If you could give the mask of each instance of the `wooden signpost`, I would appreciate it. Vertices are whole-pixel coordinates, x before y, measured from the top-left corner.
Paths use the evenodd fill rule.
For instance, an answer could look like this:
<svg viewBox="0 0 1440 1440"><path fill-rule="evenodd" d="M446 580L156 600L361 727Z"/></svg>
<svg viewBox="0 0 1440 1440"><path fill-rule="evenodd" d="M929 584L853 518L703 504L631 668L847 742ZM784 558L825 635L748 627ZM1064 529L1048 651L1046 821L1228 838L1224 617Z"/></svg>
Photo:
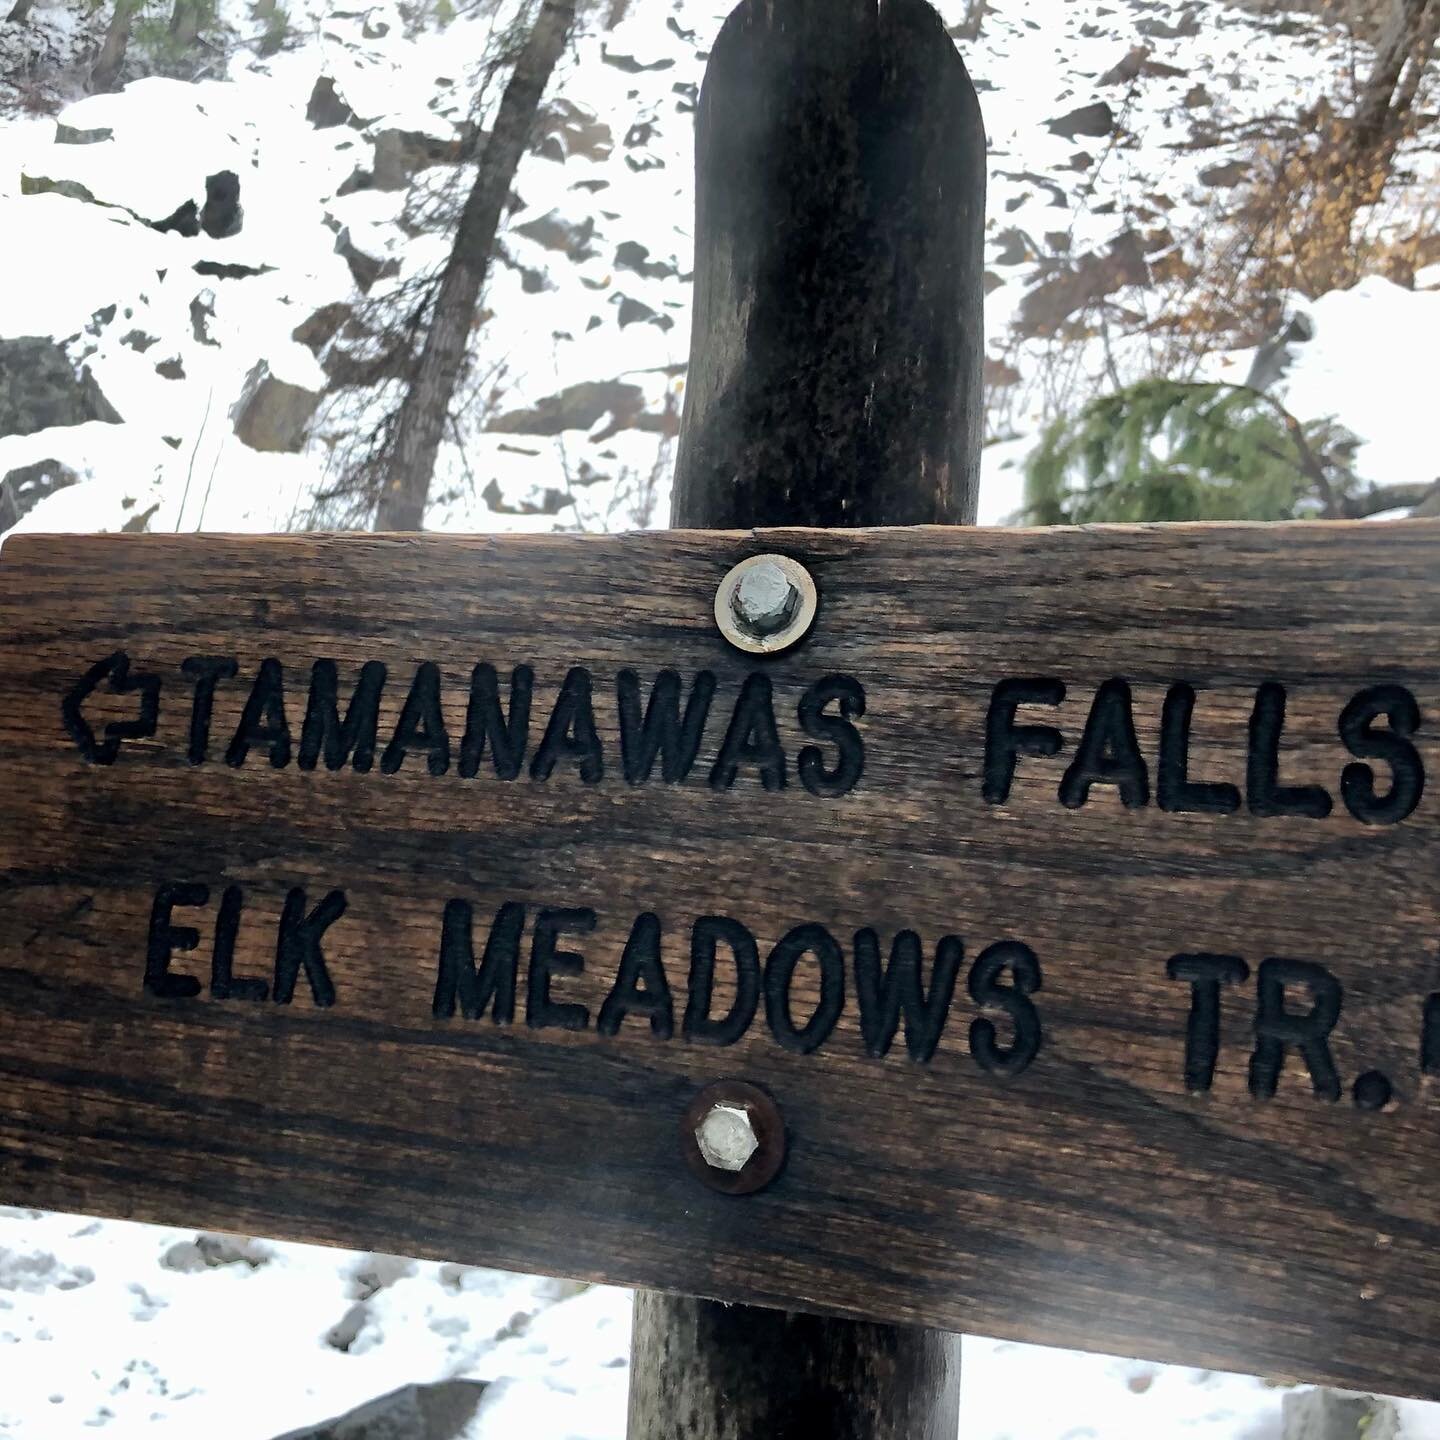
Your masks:
<svg viewBox="0 0 1440 1440"><path fill-rule="evenodd" d="M718 42L701 107L697 326L675 518L698 529L622 537L12 537L0 562L0 1201L207 1226L581 1276L639 1287L633 1440L954 1435L957 1329L1433 1397L1440 1368L1440 784L1440 523L999 532L918 525L974 518L983 138L964 67L921 0L745 3ZM773 1321L677 1295L774 1308Z"/></svg>
<svg viewBox="0 0 1440 1440"><path fill-rule="evenodd" d="M1424 1394L1437 1372L1440 1133L1439 791L1440 525L1412 524L992 532L959 529L673 533L606 539L16 537L0 573L0 1193L6 1201L384 1248L742 1300ZM715 595L734 565L760 552L789 556L813 578L819 607L806 639L779 655L747 655L720 634ZM692 1164L696 1095L731 1078L763 1090L780 1118L755 1157L775 1174L748 1195Z"/></svg>

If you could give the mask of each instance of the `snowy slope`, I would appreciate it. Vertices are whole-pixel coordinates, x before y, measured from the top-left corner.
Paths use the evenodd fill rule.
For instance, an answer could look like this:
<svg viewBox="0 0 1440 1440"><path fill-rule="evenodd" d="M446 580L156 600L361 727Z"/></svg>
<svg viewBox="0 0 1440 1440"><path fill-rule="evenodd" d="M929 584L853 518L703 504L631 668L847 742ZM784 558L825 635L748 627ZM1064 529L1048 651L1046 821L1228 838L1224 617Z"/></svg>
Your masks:
<svg viewBox="0 0 1440 1440"><path fill-rule="evenodd" d="M468 1440L623 1440L630 1319L628 1293L471 1269L299 1246L200 1239L192 1232L0 1210L0 1435L9 1440L159 1440L267 1440L325 1420L406 1384L463 1376L490 1382ZM1278 1440L1283 1389L1251 1378L966 1338L963 1359L962 1434L977 1440ZM1440 1440L1440 1407L1402 1404L1405 1440Z"/></svg>
<svg viewBox="0 0 1440 1440"><path fill-rule="evenodd" d="M441 262L444 237L403 228L404 191L344 188L354 173L375 166L375 137L397 129L455 142L484 72L478 61L509 16L502 11L409 35L397 13L294 14L295 46L268 59L236 51L225 78L190 84L155 77L66 107L61 126L111 137L86 145L57 143L55 126L31 119L0 130L0 225L12 275L37 278L0 289L0 334L68 337L126 421L122 426L0 441L0 472L45 457L68 463L92 483L54 498L24 523L47 528L112 528L155 504L150 529L280 529L301 521L368 416L351 401L322 416L305 454L259 453L236 438L231 411L257 362L286 383L318 390L324 372L291 332L323 306L360 301L336 234L399 271L375 283L375 297ZM483 364L497 372L491 411L471 418L464 455L451 446L435 483L432 528L622 528L661 523L689 338L693 98L725 7L714 0L641 0L614 32L592 21L561 68L541 149L523 163L500 265L488 289ZM1154 268L1229 197L1227 174L1250 120L1333 86L1344 45L1316 23L1176 0L1072 1L997 6L968 55L991 133L987 326L999 439L1011 440L988 456L982 518L995 523L1019 503L1014 468L1062 387L1080 393L1109 360L1131 373L1146 357L1034 333L1037 292L1112 252ZM241 176L244 230L221 241L156 234L135 218L160 219L226 167ZM1385 446L1361 471L1392 480L1397 447L1416 460L1403 404L1351 417L1344 385L1334 395L1340 420ZM368 125L315 128L304 115L314 83L326 75ZM1434 371L1436 331L1412 317L1412 366ZM419 172L421 182L464 184L466 171L443 165ZM266 271L240 279L196 275L205 262ZM1161 303L1140 284L1114 297L1134 309ZM83 186L97 204L52 192ZM1084 124L1098 105L1111 120Z"/></svg>

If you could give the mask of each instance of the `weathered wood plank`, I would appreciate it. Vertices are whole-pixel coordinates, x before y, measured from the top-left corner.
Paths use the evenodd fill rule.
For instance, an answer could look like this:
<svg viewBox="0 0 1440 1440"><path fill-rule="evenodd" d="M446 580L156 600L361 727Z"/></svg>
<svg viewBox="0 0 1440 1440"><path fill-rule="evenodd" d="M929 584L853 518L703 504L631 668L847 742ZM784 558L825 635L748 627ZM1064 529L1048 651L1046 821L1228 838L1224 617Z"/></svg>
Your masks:
<svg viewBox="0 0 1440 1440"><path fill-rule="evenodd" d="M1440 762L1440 523L1090 530L699 533L533 539L14 537L0 572L0 1200L439 1255L888 1322L916 1322L1407 1393L1435 1393L1440 1356L1440 1102L1421 1060L1440 1067L1436 788L1414 784ZM700 1086L728 1075L763 1085L783 1110L790 1148L778 1180L743 1199L712 1193L685 1166L676 1129ZM757 661L727 649L710 617L715 585L737 558L769 548L806 562L822 595L815 632L793 653ZM857 984L857 931L921 936L927 983L942 936L964 941L932 1058L912 1059L903 1020L885 1059L865 1053L879 1020ZM663 670L715 676L715 695L692 770L680 784L626 782L616 677L633 669L644 701ZM434 1015L444 908L454 899L473 906L477 965L501 905L523 905L513 1024ZM711 915L740 922L770 978L731 1045L708 1043L689 1005L694 922ZM515 780L498 779L489 744L473 780L461 774L473 666L534 673L529 742ZM386 665L371 770L328 769L319 731L304 729L315 661L335 661L341 719L364 663ZM738 696L770 686L786 785L766 791L753 754L713 781ZM573 723L547 780L533 774L562 681L577 666L590 674L601 772L587 781ZM844 795L823 794L850 737L831 702L807 735L797 710L815 683L840 674L864 688L863 774ZM605 1008L638 916L654 913L673 1006ZM823 963L803 955L787 990L775 947L799 925L821 926L838 947L841 1013L813 1028ZM77 742L142 715L147 674L160 680L155 732L86 761ZM128 694L99 685L64 723L61 700L93 666L123 651ZM338 890L346 908L308 949L303 925L276 951L283 910L307 916ZM1064 701L995 708L1004 681L1063 683ZM435 664L448 751L425 740L423 662ZM255 682L281 663L288 755ZM710 1016L731 1008L734 968L722 942ZM217 674L203 762L194 695ZM169 935L154 914L160 885L206 886L177 892ZM1126 754L1124 690L1145 775ZM1178 742L1188 686L1196 693L1188 748ZM1091 787L1076 769L1091 714ZM410 694L409 752L393 745ZM157 995L188 975L199 995ZM1022 749L1001 802L1011 742ZM1174 956L1234 957L1198 968Z"/></svg>

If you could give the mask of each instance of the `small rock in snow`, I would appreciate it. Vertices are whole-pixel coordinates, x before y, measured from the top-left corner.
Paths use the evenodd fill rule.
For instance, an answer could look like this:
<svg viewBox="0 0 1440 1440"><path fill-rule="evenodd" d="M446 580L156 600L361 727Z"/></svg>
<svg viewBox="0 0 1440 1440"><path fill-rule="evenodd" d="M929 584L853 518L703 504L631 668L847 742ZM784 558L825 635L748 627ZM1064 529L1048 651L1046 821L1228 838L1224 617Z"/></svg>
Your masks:
<svg viewBox="0 0 1440 1440"><path fill-rule="evenodd" d="M62 489L78 483L80 477L71 469L54 459L47 459L12 470L0 480L0 533L7 531L42 500Z"/></svg>
<svg viewBox="0 0 1440 1440"><path fill-rule="evenodd" d="M82 367L77 375L63 349L49 338L27 337L0 341L0 436L26 435L55 426L71 426L97 420L117 425L122 420L86 367Z"/></svg>
<svg viewBox="0 0 1440 1440"><path fill-rule="evenodd" d="M250 371L240 398L231 410L235 433L242 442L257 450L271 452L298 452L303 449L310 424L321 398L319 393L278 379L271 374L266 363L262 360Z"/></svg>
<svg viewBox="0 0 1440 1440"><path fill-rule="evenodd" d="M462 1440L469 1435L486 1388L485 1381L450 1380L434 1384L405 1386L332 1421L283 1436L280 1440Z"/></svg>
<svg viewBox="0 0 1440 1440"><path fill-rule="evenodd" d="M1073 140L1078 136L1103 137L1112 133L1115 127L1115 114L1106 102L1098 101L1047 122L1051 132Z"/></svg>

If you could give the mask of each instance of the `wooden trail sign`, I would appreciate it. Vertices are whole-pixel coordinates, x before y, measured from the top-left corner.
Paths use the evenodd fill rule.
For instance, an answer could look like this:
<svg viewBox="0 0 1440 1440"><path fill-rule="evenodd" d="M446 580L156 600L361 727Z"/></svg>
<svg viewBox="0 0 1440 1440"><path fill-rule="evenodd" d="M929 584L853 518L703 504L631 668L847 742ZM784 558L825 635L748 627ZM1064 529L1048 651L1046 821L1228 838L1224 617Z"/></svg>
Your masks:
<svg viewBox="0 0 1440 1440"><path fill-rule="evenodd" d="M617 538L12 538L0 574L0 1201L239 1229L1410 1393L1440 1390L1440 785L1440 535L1440 523L1392 525L647 534ZM720 1194L686 1165L681 1119L705 1084L742 1080L774 1098L787 1147L778 1176L754 1194ZM731 565L764 550L801 561L819 589L819 617L807 641L781 656L746 656L720 638L711 604Z"/></svg>

